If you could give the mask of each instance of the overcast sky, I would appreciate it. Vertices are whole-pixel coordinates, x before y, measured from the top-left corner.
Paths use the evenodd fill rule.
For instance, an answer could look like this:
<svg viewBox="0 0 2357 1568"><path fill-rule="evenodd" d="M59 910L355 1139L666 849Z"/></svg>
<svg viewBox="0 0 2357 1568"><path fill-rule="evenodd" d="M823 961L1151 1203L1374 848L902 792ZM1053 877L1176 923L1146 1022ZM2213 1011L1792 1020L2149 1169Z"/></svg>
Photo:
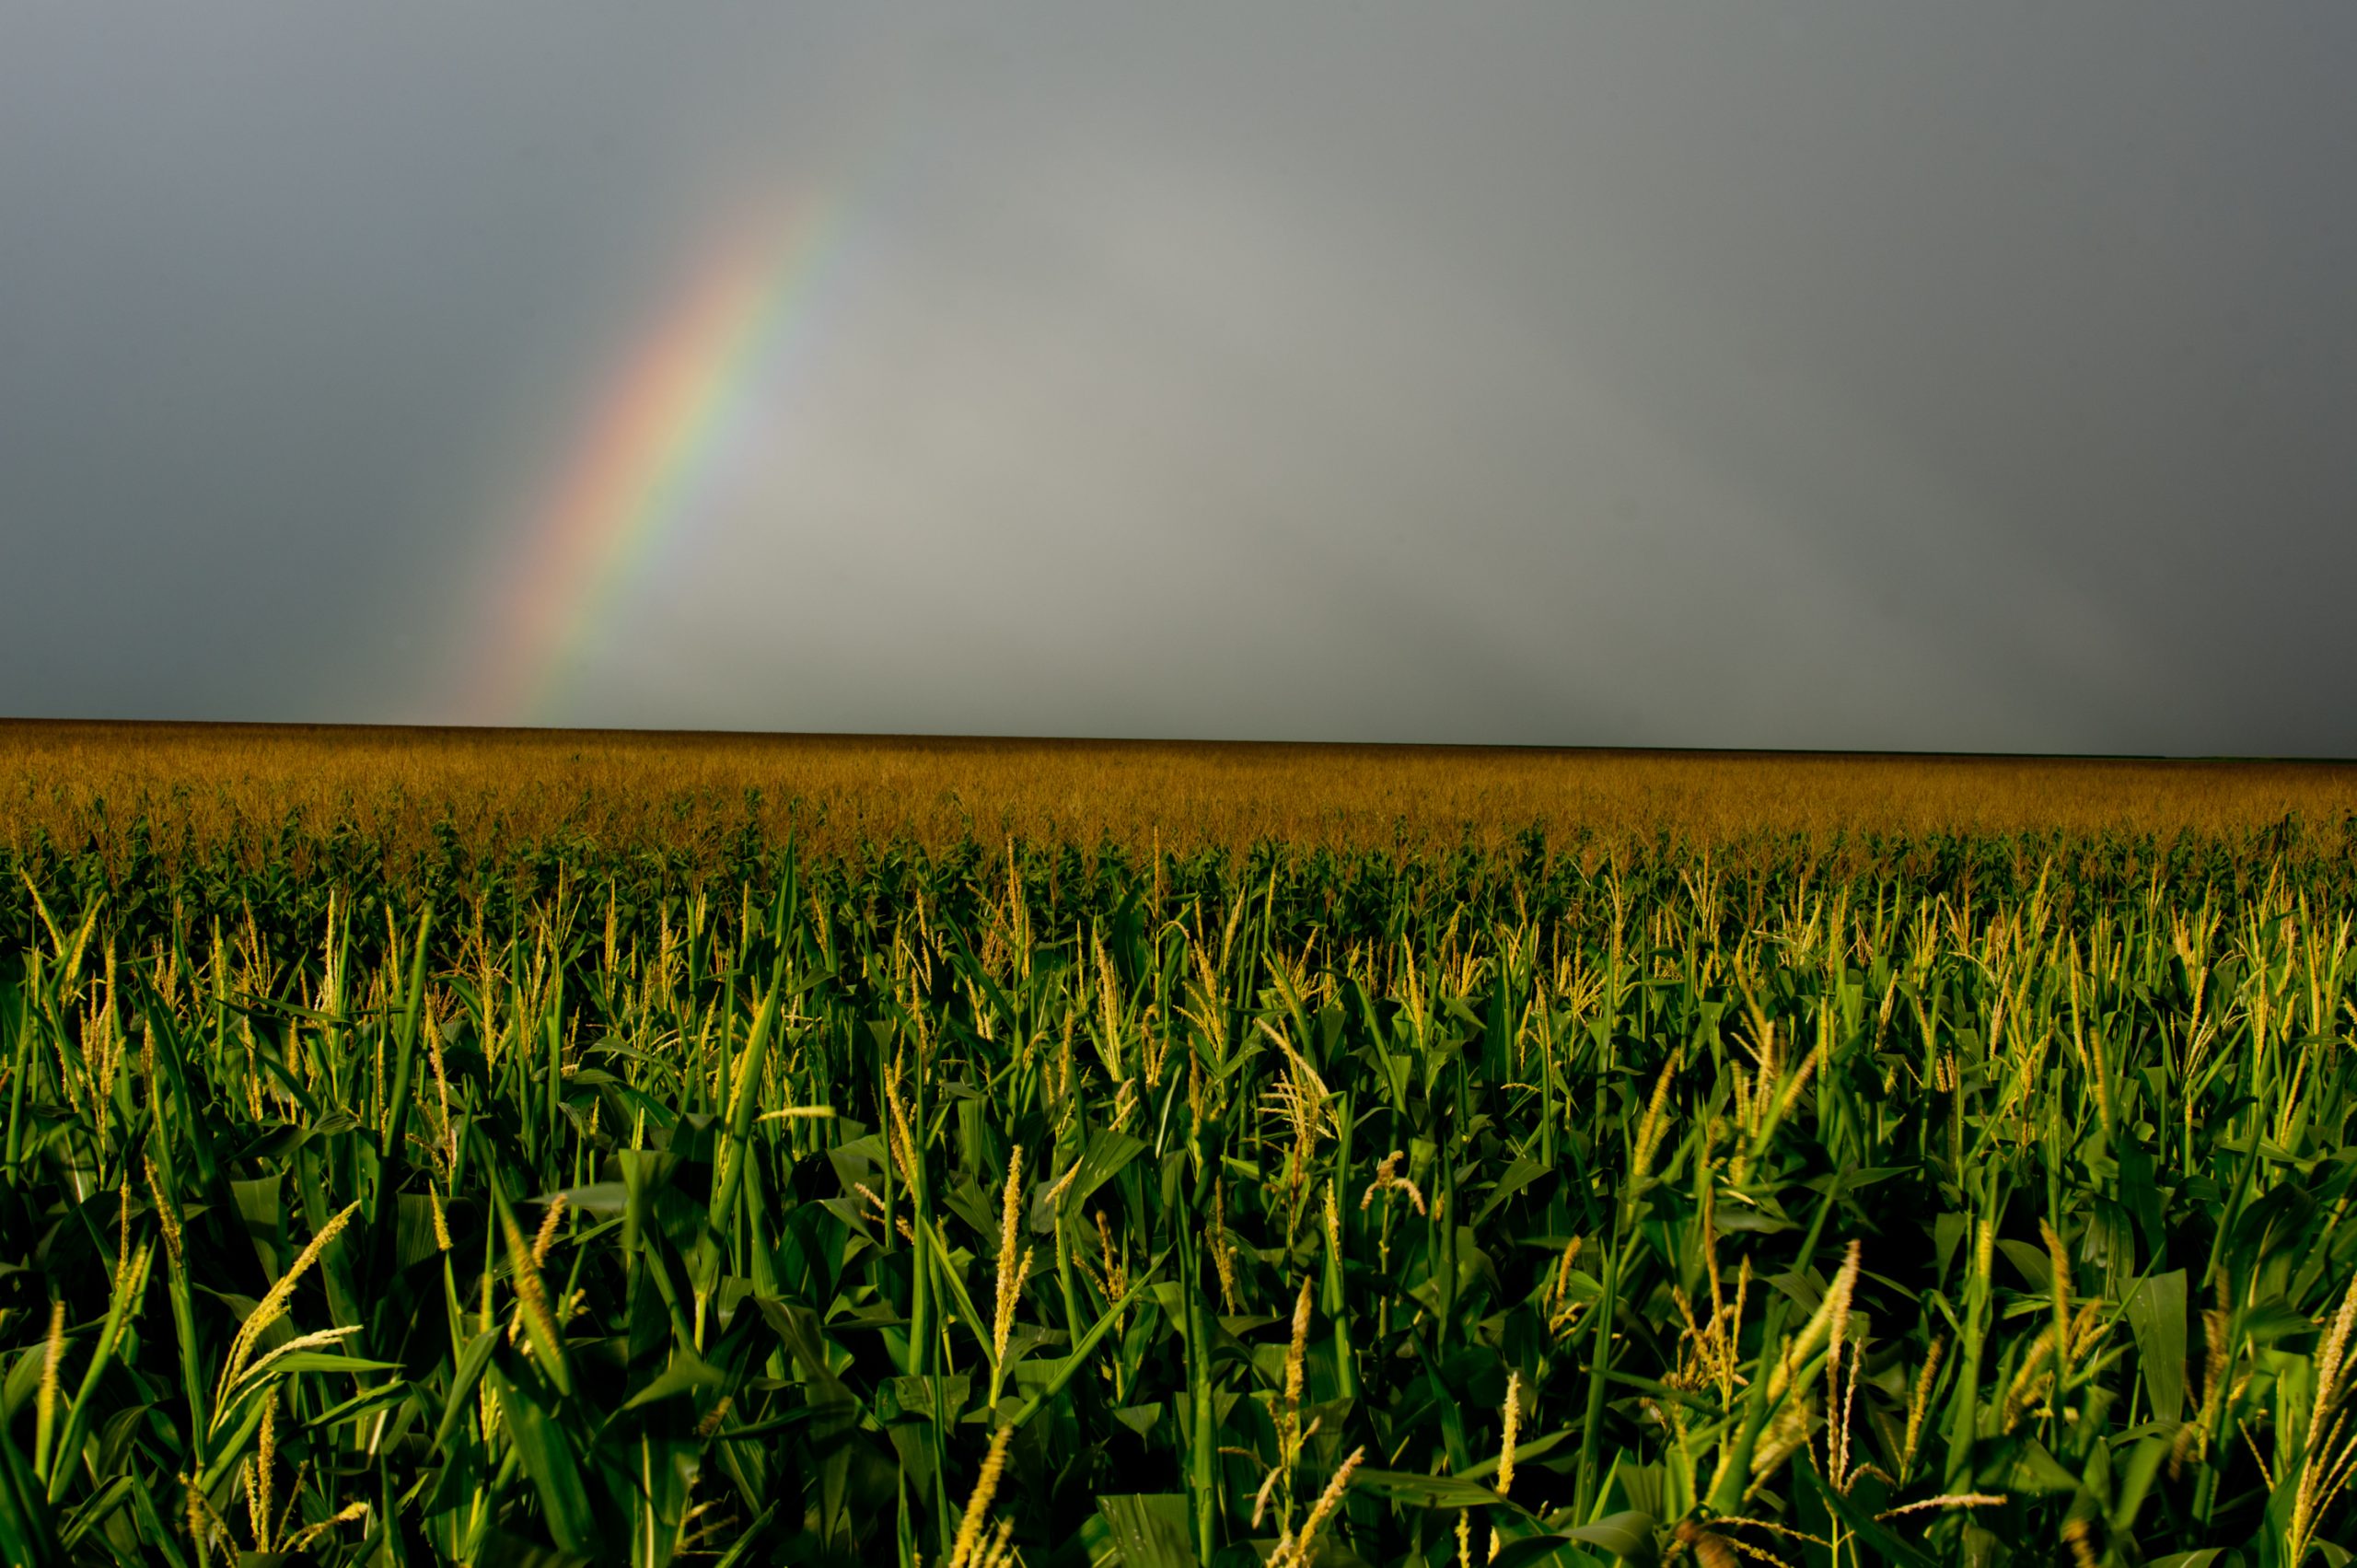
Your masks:
<svg viewBox="0 0 2357 1568"><path fill-rule="evenodd" d="M395 721L463 720L756 729L1734 747L2357 755L2357 7L2343 4L1234 5L250 4L130 7L0 1L0 714ZM730 384L726 436L697 456L621 577L506 712L482 709L534 540L625 374L732 236L820 214L824 230L769 343Z"/></svg>

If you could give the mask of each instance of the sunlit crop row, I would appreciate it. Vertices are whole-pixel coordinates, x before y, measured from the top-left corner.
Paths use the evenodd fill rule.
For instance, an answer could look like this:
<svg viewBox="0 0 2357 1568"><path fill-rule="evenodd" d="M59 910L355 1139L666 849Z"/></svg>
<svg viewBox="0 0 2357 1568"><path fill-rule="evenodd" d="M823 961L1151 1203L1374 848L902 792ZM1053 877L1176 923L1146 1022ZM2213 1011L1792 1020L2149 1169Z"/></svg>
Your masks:
<svg viewBox="0 0 2357 1568"><path fill-rule="evenodd" d="M2218 1547L2252 1564L2345 1563L2353 1508L2352 968L2344 861L2276 838L2165 846L1991 847L1836 865L1805 843L1732 863L1667 843L1580 863L1508 850L1398 863L1291 854L1083 861L1039 844L825 856L764 842L721 877L543 860L532 877L375 881L318 844L254 870L105 871L61 848L12 872L16 952L0 960L0 1346L6 1350L0 1556L13 1562L1201 1563L2148 1563Z"/></svg>

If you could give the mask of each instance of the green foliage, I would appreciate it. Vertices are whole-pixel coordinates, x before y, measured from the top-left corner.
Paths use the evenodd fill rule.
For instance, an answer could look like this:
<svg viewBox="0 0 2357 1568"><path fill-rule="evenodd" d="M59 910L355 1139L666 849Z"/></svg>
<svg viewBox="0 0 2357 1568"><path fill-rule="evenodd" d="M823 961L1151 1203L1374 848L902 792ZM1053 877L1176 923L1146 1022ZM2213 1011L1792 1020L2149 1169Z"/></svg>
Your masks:
<svg viewBox="0 0 2357 1568"><path fill-rule="evenodd" d="M544 878L375 880L333 864L86 877L29 859L4 911L20 958L0 976L0 1556L9 1562L944 1563L2339 1563L2351 1530L2352 1034L2346 867L2249 843L2127 877L2119 846L1990 844L1826 859L1805 843L1728 863L1666 842L1612 858L1086 857L1016 845L807 862L766 844L718 880L560 859Z"/></svg>

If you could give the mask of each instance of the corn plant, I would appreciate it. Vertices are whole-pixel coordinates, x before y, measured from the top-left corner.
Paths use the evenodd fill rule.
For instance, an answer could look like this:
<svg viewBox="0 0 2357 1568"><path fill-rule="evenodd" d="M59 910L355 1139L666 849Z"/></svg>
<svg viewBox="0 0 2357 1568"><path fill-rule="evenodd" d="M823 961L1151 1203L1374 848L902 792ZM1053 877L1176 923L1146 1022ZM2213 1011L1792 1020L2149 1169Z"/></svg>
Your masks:
<svg viewBox="0 0 2357 1568"><path fill-rule="evenodd" d="M1131 1564L1498 1564L2343 1563L2357 1524L2357 1223L2351 1223L2357 998L2344 866L2260 840L2197 847L2168 877L2116 843L1979 844L1959 861L1902 844L1840 858L1804 842L1733 857L1667 840L1578 862L1501 850L1367 862L1307 852L1084 856L1068 844L870 845L853 856L754 843L725 877L586 855L401 883L297 844L259 869L77 874L73 858L19 858L0 993L0 1557L10 1562Z"/></svg>

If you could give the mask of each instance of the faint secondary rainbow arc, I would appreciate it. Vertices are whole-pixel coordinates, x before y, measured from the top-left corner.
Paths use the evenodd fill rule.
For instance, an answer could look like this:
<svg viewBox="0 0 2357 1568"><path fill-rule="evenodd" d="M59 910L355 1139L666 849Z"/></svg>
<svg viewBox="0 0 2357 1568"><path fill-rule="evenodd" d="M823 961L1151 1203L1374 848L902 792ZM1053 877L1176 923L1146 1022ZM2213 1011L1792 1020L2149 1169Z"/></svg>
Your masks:
<svg viewBox="0 0 2357 1568"><path fill-rule="evenodd" d="M792 328L806 316L811 283L837 226L822 207L765 246L731 246L709 260L621 364L526 534L520 561L499 601L489 656L470 704L485 723L521 724L544 709L557 686L610 616L617 599L651 554L688 517L714 461Z"/></svg>

